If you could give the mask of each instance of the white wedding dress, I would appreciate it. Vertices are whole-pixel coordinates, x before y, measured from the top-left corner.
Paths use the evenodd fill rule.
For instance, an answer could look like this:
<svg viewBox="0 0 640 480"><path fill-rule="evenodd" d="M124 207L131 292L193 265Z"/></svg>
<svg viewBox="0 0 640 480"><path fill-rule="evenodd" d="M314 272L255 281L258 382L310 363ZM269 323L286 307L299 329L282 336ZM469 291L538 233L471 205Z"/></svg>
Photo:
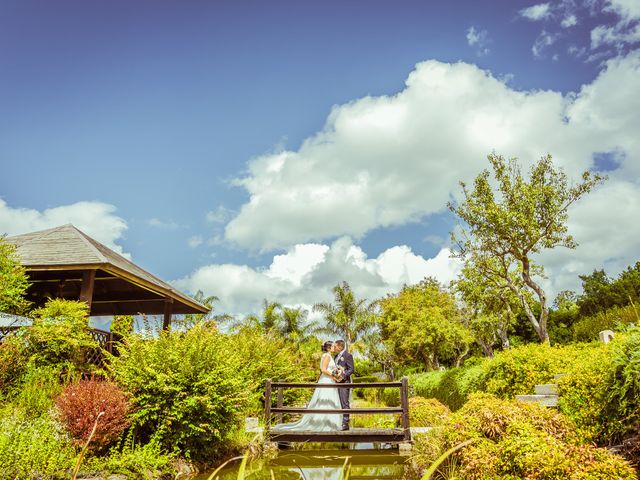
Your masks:
<svg viewBox="0 0 640 480"><path fill-rule="evenodd" d="M324 432L341 430L343 414L321 414L313 413L311 414L304 414L300 420L294 423L278 424L274 428L278 430L301 431ZM325 409L340 409L341 405L337 388L316 388L310 401L306 408ZM325 357L329 356L329 362L327 370L332 371L336 368L335 362L329 353L324 353L320 361L320 367ZM322 384L336 383L332 378L322 373L317 383Z"/></svg>

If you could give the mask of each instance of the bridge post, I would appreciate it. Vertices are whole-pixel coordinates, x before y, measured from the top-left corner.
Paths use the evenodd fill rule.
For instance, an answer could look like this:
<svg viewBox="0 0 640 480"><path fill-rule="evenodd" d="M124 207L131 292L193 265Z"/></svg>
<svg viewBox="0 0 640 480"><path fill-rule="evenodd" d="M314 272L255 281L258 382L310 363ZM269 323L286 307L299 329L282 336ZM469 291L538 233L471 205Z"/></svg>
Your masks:
<svg viewBox="0 0 640 480"><path fill-rule="evenodd" d="M272 380L267 378L266 382L265 393L265 425L268 427L270 424L271 410L271 390L272 390L271 386Z"/></svg>
<svg viewBox="0 0 640 480"><path fill-rule="evenodd" d="M410 428L409 415L409 408L408 397L409 393L408 388L408 379L405 375L401 380L401 385L400 396L402 411L402 427L404 431L404 437L407 441L411 440Z"/></svg>
<svg viewBox="0 0 640 480"><path fill-rule="evenodd" d="M282 408L283 406L283 388L282 386L278 386L277 393L277 408ZM283 418L284 418L282 413L278 413L277 417L278 419L278 423L280 424L284 423Z"/></svg>

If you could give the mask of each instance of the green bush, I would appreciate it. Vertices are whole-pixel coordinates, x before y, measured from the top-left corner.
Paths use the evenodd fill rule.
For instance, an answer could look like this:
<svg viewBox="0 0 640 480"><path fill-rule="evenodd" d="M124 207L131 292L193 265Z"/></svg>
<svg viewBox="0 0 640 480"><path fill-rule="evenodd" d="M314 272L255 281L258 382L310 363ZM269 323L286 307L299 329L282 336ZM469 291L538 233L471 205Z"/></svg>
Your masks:
<svg viewBox="0 0 640 480"><path fill-rule="evenodd" d="M448 407L437 400L432 398L414 397L409 398L409 409L410 425L413 427L432 427L441 424L451 413Z"/></svg>
<svg viewBox="0 0 640 480"><path fill-rule="evenodd" d="M124 441L121 448L112 448L106 457L92 457L83 465L82 470L85 474L92 474L99 473L105 476L115 474L125 475L129 479L146 480L150 478L161 478L166 477L173 478L177 473L173 463L176 454L169 454L161 447L160 442L154 439L143 445L136 444L130 434Z"/></svg>
<svg viewBox="0 0 640 480"><path fill-rule="evenodd" d="M502 400L487 394L474 394L459 411L445 418L441 425L416 440L412 461L417 470L423 471L447 449L474 438L474 442L451 456L447 462L456 464L461 479L561 479L590 480L614 478L622 480L637 479L631 466L621 458L591 445L579 445L571 423L561 414L536 404ZM445 472L448 466L445 462L442 468Z"/></svg>
<svg viewBox="0 0 640 480"><path fill-rule="evenodd" d="M176 447L182 454L195 460L211 459L224 448L224 443L239 424L243 414L262 412L261 400L264 394L264 382L267 378L299 381L301 373L295 362L296 354L287 347L282 340L263 335L254 330L244 330L230 337L219 333L213 324L203 323L185 332L164 332L157 338L145 339L135 335L126 338L120 348L120 356L113 358L110 369L118 383L130 394L134 409L132 417L140 439L145 442L155 435L164 450L171 451Z"/></svg>
<svg viewBox="0 0 640 480"><path fill-rule="evenodd" d="M24 411L29 413L30 417L35 418L48 412L53 406L53 398L60 393L63 387L63 382L61 379L61 370L60 366L52 365L37 367L30 363L26 368L17 385L10 393L9 398L10 402Z"/></svg>
<svg viewBox="0 0 640 480"><path fill-rule="evenodd" d="M482 390L502 398L512 398L517 394L532 394L536 384L552 383L556 374L566 372L575 361L579 354L581 347L565 346L552 347L542 344L528 344L523 346L499 352L493 359L485 364L484 372L485 378Z"/></svg>
<svg viewBox="0 0 640 480"><path fill-rule="evenodd" d="M86 361L86 351L98 348L98 344L87 331L88 323L88 306L83 302L72 301L60 299L52 299L43 307L32 312L34 319L32 326L21 330L23 345L23 355L37 366L56 365L64 365L69 369L79 369L86 372L91 368Z"/></svg>
<svg viewBox="0 0 640 480"><path fill-rule="evenodd" d="M29 418L19 409L9 406L0 410L0 478L23 479L68 479L70 469L75 465L76 451L72 448L69 438L64 434L59 426L47 415L43 415L36 418Z"/></svg>
<svg viewBox="0 0 640 480"><path fill-rule="evenodd" d="M599 337L599 332L605 330L611 330L618 331L623 330L628 326L632 324L640 324L639 308L636 305L633 304L622 307L617 306L590 316L583 317L573 324L572 328L573 334L573 340L581 342L590 342L597 341Z"/></svg>
<svg viewBox="0 0 640 480"><path fill-rule="evenodd" d="M435 398L447 406L452 410L456 410L462 407L467 400L470 394L482 389L485 379L485 371L488 360L484 360L467 366L440 371L429 372L415 375L410 378L410 384L415 394L427 398Z"/></svg>

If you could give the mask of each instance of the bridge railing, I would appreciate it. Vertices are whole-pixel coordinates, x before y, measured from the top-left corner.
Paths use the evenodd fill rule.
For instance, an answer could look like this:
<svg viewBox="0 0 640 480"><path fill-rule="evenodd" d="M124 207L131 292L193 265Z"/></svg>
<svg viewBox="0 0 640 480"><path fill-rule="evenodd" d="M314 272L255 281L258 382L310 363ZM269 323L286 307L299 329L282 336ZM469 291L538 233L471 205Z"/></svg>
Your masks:
<svg viewBox="0 0 640 480"><path fill-rule="evenodd" d="M335 383L329 384L309 383L275 382L270 379L266 380L265 391L265 422L268 428L271 423L272 414L277 414L278 423L283 423L283 414L294 414L298 413L307 414L373 414L400 414L402 427L405 439L410 440L409 406L408 401L408 377L402 377L401 381L397 382L351 383ZM394 407L332 409L297 407L283 407L283 392L285 388L299 389L304 388L314 389L318 388L341 389L380 388L400 388L400 406ZM276 395L276 408L272 406L274 391Z"/></svg>

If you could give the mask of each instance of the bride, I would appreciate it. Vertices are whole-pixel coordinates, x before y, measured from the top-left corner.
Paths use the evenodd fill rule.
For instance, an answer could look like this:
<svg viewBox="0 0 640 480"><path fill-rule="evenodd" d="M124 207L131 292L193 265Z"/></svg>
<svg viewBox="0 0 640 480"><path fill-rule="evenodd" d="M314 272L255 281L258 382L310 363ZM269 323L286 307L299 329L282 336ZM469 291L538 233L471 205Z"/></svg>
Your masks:
<svg viewBox="0 0 640 480"><path fill-rule="evenodd" d="M324 414L312 413L310 414L304 414L300 420L294 423L278 424L274 428L280 430L311 431L321 432L341 430L342 422L342 414ZM316 388L307 408L312 409L340 409L341 405L337 388ZM331 353L335 352L334 342L328 341L323 344L323 353L320 363L320 368L321 374L317 384L329 384L336 383L336 379L332 373L336 367Z"/></svg>

